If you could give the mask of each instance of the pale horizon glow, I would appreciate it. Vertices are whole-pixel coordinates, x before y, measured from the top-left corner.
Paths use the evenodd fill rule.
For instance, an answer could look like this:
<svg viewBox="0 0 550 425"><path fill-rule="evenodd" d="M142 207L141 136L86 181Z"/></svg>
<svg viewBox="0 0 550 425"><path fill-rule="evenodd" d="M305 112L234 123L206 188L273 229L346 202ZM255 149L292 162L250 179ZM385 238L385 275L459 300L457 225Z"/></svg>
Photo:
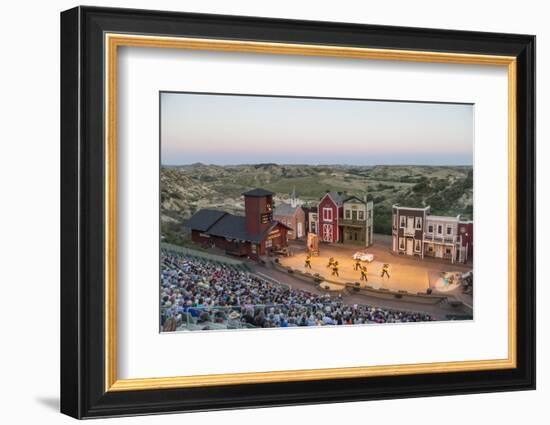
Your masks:
<svg viewBox="0 0 550 425"><path fill-rule="evenodd" d="M473 165L473 105L386 101L205 94L163 92L160 97L161 119L161 165L182 165L200 162L205 164L228 165L268 163L288 164L397 165Z"/></svg>

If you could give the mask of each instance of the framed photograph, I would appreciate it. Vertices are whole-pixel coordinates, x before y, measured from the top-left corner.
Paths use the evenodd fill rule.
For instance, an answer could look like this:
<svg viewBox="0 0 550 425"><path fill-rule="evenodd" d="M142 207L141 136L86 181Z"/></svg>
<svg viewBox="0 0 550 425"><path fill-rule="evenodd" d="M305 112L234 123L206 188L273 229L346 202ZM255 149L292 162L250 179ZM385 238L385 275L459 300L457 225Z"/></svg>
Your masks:
<svg viewBox="0 0 550 425"><path fill-rule="evenodd" d="M61 412L80 418L535 389L535 75L535 36L87 7L78 7L61 13L61 192L62 196L61 363Z"/></svg>

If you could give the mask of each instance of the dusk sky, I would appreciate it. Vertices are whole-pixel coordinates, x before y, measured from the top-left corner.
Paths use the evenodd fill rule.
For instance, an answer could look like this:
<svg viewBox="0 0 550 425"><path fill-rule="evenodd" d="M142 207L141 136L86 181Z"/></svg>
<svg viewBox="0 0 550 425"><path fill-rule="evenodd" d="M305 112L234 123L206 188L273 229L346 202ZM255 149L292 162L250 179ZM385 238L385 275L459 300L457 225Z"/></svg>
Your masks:
<svg viewBox="0 0 550 425"><path fill-rule="evenodd" d="M222 165L265 163L294 164L401 165L473 165L473 105L353 100L312 99L272 97L172 93L161 93L161 164L166 165L180 165L198 162Z"/></svg>

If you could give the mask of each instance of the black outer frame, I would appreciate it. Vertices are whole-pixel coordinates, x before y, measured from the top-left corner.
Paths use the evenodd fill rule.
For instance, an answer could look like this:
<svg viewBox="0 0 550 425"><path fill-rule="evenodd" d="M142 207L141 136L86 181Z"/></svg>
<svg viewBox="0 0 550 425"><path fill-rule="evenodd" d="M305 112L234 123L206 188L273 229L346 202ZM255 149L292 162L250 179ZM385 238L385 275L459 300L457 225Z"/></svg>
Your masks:
<svg viewBox="0 0 550 425"><path fill-rule="evenodd" d="M306 404L535 389L535 36L381 26L138 10L86 7L78 7L61 13L61 412L77 418L83 418L252 407ZM517 269L522 271L517 276L517 368L506 370L446 373L279 383L271 383L179 389L115 392L104 392L104 149L103 145L104 129L104 53L103 36L105 32L113 32L345 46L445 52L508 55L517 57Z"/></svg>

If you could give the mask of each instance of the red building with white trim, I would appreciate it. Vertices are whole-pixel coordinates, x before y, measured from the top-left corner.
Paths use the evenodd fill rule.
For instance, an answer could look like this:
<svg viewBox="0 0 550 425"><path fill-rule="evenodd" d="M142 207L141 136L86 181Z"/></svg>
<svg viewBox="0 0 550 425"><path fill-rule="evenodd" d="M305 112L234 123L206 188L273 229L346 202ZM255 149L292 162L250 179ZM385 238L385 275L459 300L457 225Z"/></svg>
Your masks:
<svg viewBox="0 0 550 425"><path fill-rule="evenodd" d="M353 244L367 247L373 244L373 201L362 200L355 196L349 196L339 192L327 192L321 199L314 211L309 213L308 231L318 235L320 241L331 243L338 243Z"/></svg>
<svg viewBox="0 0 550 425"><path fill-rule="evenodd" d="M339 221L343 214L343 199L342 195L336 192L327 192L320 201L318 207L318 224L317 231L321 241L332 243L341 241Z"/></svg>

